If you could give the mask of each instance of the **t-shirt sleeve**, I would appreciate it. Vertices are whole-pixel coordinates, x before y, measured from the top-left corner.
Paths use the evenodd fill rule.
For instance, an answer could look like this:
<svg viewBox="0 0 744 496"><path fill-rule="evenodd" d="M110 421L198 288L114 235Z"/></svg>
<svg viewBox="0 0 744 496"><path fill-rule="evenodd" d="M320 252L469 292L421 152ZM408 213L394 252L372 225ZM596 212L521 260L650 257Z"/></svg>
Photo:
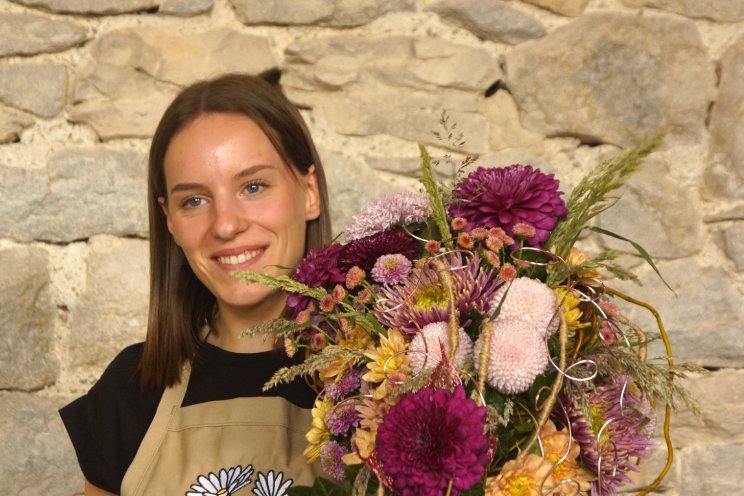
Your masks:
<svg viewBox="0 0 744 496"><path fill-rule="evenodd" d="M114 359L88 393L61 409L60 414L73 444L82 472L88 481L101 489L118 494L124 474L131 463L156 411L162 392L141 392L135 370L144 346L140 343L126 348Z"/></svg>

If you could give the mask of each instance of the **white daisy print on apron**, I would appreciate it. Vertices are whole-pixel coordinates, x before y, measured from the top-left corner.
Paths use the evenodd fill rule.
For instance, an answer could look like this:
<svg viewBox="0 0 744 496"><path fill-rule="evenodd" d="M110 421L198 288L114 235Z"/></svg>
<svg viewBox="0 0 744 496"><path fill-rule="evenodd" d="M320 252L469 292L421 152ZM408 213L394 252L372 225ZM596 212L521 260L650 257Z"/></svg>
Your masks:
<svg viewBox="0 0 744 496"><path fill-rule="evenodd" d="M284 496L291 485L292 485L293 479L288 479L283 482L284 475L281 471L275 475L273 470L270 470L266 476L260 472L258 474L258 478L253 489L253 493L257 496Z"/></svg>
<svg viewBox="0 0 744 496"><path fill-rule="evenodd" d="M197 477L198 484L194 484L190 486L191 491L186 491L185 496L231 496L237 491L250 483L250 477L254 470L252 465L248 465L244 469L240 465L226 470L224 468L219 471L219 475L210 472L207 476L201 475Z"/></svg>

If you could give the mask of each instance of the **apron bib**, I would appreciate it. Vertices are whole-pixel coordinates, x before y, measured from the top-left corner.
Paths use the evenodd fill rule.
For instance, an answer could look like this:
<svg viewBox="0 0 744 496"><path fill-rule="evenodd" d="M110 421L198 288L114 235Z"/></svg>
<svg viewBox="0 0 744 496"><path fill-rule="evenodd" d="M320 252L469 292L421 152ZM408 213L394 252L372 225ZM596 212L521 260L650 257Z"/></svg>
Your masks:
<svg viewBox="0 0 744 496"><path fill-rule="evenodd" d="M239 495L282 496L291 485L312 485L320 464L308 465L302 453L306 444L305 433L311 424L311 413L280 397L258 397L229 399L181 407L190 375L190 367L185 367L179 384L165 390L153 420L122 482L121 496L135 496L158 494L173 496Z"/></svg>

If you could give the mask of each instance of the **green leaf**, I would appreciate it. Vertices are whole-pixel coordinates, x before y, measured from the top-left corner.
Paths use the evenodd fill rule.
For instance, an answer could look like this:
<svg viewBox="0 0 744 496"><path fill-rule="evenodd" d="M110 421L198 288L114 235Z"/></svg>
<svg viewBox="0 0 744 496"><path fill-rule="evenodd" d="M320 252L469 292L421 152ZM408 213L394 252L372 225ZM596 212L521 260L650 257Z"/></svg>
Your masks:
<svg viewBox="0 0 744 496"><path fill-rule="evenodd" d="M440 189L434 178L431 163L431 158L426 148L421 143L419 146L422 162L421 165L423 178L422 183L428 195L432 211L432 215L442 238L446 246L451 248L452 242L450 241L451 235L447 218L446 210L443 203Z"/></svg>

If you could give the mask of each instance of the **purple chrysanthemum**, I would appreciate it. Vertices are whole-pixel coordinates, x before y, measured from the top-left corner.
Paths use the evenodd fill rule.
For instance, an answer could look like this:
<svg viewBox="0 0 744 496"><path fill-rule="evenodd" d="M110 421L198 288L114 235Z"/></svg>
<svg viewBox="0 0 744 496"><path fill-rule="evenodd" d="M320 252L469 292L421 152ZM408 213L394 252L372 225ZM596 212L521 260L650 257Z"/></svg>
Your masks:
<svg viewBox="0 0 744 496"><path fill-rule="evenodd" d="M647 398L643 397L629 378L620 375L610 384L598 387L587 393L584 408L581 401L573 402L567 397L562 398L571 419L572 434L580 445L582 462L599 476L592 484L592 495L615 496L619 487L630 480L627 472L639 470L633 459L645 457L656 443L651 439L655 426L655 414Z"/></svg>
<svg viewBox="0 0 744 496"><path fill-rule="evenodd" d="M387 327L394 327L413 334L428 324L436 322L448 322L449 316L448 292L441 280L437 269L428 264L420 268L415 268L407 278L399 285L382 287L379 292L379 297L385 301L385 305L375 308L375 315L380 322ZM476 252L471 260L466 260L458 251L438 258L446 267L452 278L461 327L467 328L470 322L466 317L474 310L484 315L488 312L490 301L500 282L492 277L492 271L484 271L480 269L480 258Z"/></svg>
<svg viewBox="0 0 744 496"><path fill-rule="evenodd" d="M477 168L453 191L449 214L453 217L464 217L468 222L466 230L470 230L476 227L502 227L509 236L513 235L513 226L518 223L528 223L536 229L535 236L525 240L526 244L537 247L548 239L559 218L565 216L567 211L558 189L559 181L551 174L545 174L529 165L516 164L502 168Z"/></svg>
<svg viewBox="0 0 744 496"><path fill-rule="evenodd" d="M388 413L379 427L376 439L377 453L382 464L384 473L393 480L394 489L403 496L440 495L445 493L450 482L452 482L452 496L470 488L480 480L489 457L487 439L483 434L486 409L466 397L463 386L457 386L454 391L429 387L404 396Z"/></svg>
<svg viewBox="0 0 744 496"><path fill-rule="evenodd" d="M344 480L345 464L341 458L349 452L343 445L335 441L329 441L321 448L319 458L320 456L321 467L323 471L334 479L340 481Z"/></svg>
<svg viewBox="0 0 744 496"><path fill-rule="evenodd" d="M385 231L352 241L345 245L340 256L340 266L347 270L354 266L358 266L368 274L377 260L382 256L396 253L401 254L410 260L418 258L419 250L413 238L405 233L395 231Z"/></svg>
<svg viewBox="0 0 744 496"><path fill-rule="evenodd" d="M396 254L384 255L378 259L373 267L371 272L373 280L382 284L396 284L401 282L410 272L412 265L409 259L400 254Z"/></svg>
<svg viewBox="0 0 744 496"><path fill-rule="evenodd" d="M350 428L358 425L359 421L359 415L355 407L360 403L356 400L350 399L337 404L327 414L325 421L330 433L337 436L342 436L346 434Z"/></svg>
<svg viewBox="0 0 744 496"><path fill-rule="evenodd" d="M345 371L343 376L338 382L330 381L326 381L324 385L324 389L327 396L337 401L359 388L361 384L361 377L364 373L364 370L352 368Z"/></svg>
<svg viewBox="0 0 744 496"><path fill-rule="evenodd" d="M430 214L430 204L427 195L419 193L402 192L377 198L365 209L353 218L351 225L346 229L346 237L348 241L359 239L388 229L396 225L414 222L418 219L422 220Z"/></svg>
<svg viewBox="0 0 744 496"><path fill-rule="evenodd" d="M342 249L342 245L335 243L317 250L310 250L305 257L296 267L294 279L310 287L324 287L331 288L338 284L343 284L345 280L345 275L339 267L339 260ZM295 318L301 311L305 310L312 299L309 297L297 294L290 294L287 301L291 317Z"/></svg>

